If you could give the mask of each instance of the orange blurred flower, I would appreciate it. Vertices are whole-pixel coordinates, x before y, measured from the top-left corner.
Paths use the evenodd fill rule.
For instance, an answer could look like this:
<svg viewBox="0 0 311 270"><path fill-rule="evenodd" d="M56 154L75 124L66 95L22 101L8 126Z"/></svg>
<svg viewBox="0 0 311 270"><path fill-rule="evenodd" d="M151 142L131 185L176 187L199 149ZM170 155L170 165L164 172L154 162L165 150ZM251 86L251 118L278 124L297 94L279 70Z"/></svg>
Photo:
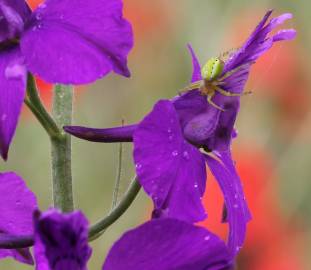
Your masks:
<svg viewBox="0 0 311 270"><path fill-rule="evenodd" d="M32 9L36 8L42 1L43 3L43 0L27 0L27 2Z"/></svg>
<svg viewBox="0 0 311 270"><path fill-rule="evenodd" d="M253 145L241 147L236 151L234 151L234 155L237 165L237 169L240 176L243 181L244 189L253 219L248 225L247 230L247 237L245 245L239 257L238 264L241 270L293 270L291 269L300 270L304 269L300 251L302 242L296 229L294 224L290 224L283 216L278 205L278 200L276 183L275 166L274 161L267 151ZM209 174L206 194L203 199L206 207L209 218L200 224L225 238L227 231L227 224L220 224L223 202L223 198L215 180Z"/></svg>

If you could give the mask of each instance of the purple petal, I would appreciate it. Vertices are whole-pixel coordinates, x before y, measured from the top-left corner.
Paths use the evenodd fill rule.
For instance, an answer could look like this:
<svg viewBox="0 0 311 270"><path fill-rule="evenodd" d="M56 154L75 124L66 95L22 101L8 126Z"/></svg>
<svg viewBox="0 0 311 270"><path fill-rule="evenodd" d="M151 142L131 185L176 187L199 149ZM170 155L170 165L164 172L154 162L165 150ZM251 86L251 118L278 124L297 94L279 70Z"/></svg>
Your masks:
<svg viewBox="0 0 311 270"><path fill-rule="evenodd" d="M201 146L206 145L206 143L210 138L214 139L215 130L219 125L219 118L221 114L221 111L213 107L207 107L205 112L199 114L193 117L185 126L183 131L184 135L187 140L195 145ZM207 148L210 149L215 149L213 148Z"/></svg>
<svg viewBox="0 0 311 270"><path fill-rule="evenodd" d="M205 112L208 106L207 100L205 96L201 95L198 90L192 90L194 91L189 91L184 94L180 96L178 96L172 99L172 102L178 114L181 124L183 128L189 121L197 115Z"/></svg>
<svg viewBox="0 0 311 270"><path fill-rule="evenodd" d="M112 71L125 76L131 76L127 66L127 56L133 45L133 39L131 26L126 20L122 18L122 4L121 0L91 0L87 1L77 0L46 0L34 13L31 22L21 38L21 47L22 51L25 56L27 66L31 72L37 74L48 82L57 83L75 84L88 83L100 78Z"/></svg>
<svg viewBox="0 0 311 270"><path fill-rule="evenodd" d="M200 94L199 90L193 90L185 93L172 99L175 108L178 113L181 123L182 127L184 127L186 123L196 115L201 113L205 111L208 105L206 97ZM190 44L188 44L188 48L191 54L193 70L191 82L194 82L202 79L201 74L201 68L198 60Z"/></svg>
<svg viewBox="0 0 311 270"><path fill-rule="evenodd" d="M230 147L232 139L232 134L235 134L234 127L235 122L239 109L239 98L232 98L227 104L223 105L225 111L221 113L218 109L219 114L218 121L213 133L204 143L207 149L211 150L220 151L227 151ZM212 119L212 115L210 113L209 117ZM220 96L216 98L220 98Z"/></svg>
<svg viewBox="0 0 311 270"><path fill-rule="evenodd" d="M203 156L196 148L185 141L182 133L177 114L172 103L166 100L162 100L155 105L151 113L148 114L139 125L134 134L134 157L138 178L145 191L153 200L155 209L154 212L154 217L164 216L171 217L192 222L203 220L206 216L205 211L201 202L201 198L205 190L206 172L205 164Z"/></svg>
<svg viewBox="0 0 311 270"><path fill-rule="evenodd" d="M1 6L4 6L8 7L16 12L17 12L24 22L28 19L31 14L31 11L25 0L1 0Z"/></svg>
<svg viewBox="0 0 311 270"><path fill-rule="evenodd" d="M225 199L225 203L227 210L229 226L230 229L229 234L228 247L232 256L235 256L242 246L244 242L246 233L246 227L247 223L250 219L250 214L246 203L241 184L241 182L236 172L230 156L230 154L225 153L217 154L217 158L213 158L209 156L206 156L206 160L209 167L212 173L215 177L223 193Z"/></svg>
<svg viewBox="0 0 311 270"><path fill-rule="evenodd" d="M273 37L273 42L274 42L285 40L290 40L295 38L297 33L294 29L283 29L285 30L281 30L276 33Z"/></svg>
<svg viewBox="0 0 311 270"><path fill-rule="evenodd" d="M26 70L23 64L23 60L21 56L19 48L15 47L10 49L5 50L0 53L0 125L0 154L6 161L8 152L9 146L14 135L17 124L23 103L25 94L26 80Z"/></svg>
<svg viewBox="0 0 311 270"><path fill-rule="evenodd" d="M17 38L22 32L24 27L24 23L28 17L32 13L24 0L2 0L0 3L0 14L1 18L0 31L0 42L2 42L11 39Z"/></svg>
<svg viewBox="0 0 311 270"><path fill-rule="evenodd" d="M28 189L21 177L12 172L0 173L0 192L1 196L0 211L0 238L1 234L20 235L27 235L33 233L33 228L32 217L33 213L37 208L36 196ZM12 249L0 249L0 258L8 257L9 256L21 262L29 264L34 264L29 249L20 249L16 250Z"/></svg>
<svg viewBox="0 0 311 270"><path fill-rule="evenodd" d="M191 45L189 43L188 46L187 46L190 52L192 58L192 62L193 70L191 82L193 82L197 81L202 80L201 71L201 67L198 58L197 58L193 49Z"/></svg>
<svg viewBox="0 0 311 270"><path fill-rule="evenodd" d="M184 270L223 270L231 266L231 258L224 243L215 235L203 228L192 225L188 223L172 219L159 219L150 221L126 233L113 245L103 266L103 270L140 270L144 269L153 270L169 270L173 269Z"/></svg>
<svg viewBox="0 0 311 270"><path fill-rule="evenodd" d="M35 219L35 255L37 267L37 270L83 270L87 269L86 265L91 255L91 249L88 245L88 222L82 213L78 211L67 214L63 214L55 210L50 210Z"/></svg>
<svg viewBox="0 0 311 270"><path fill-rule="evenodd" d="M250 36L240 49L239 49L230 57L228 61L226 61L223 73L225 73L224 74L233 69L239 66L244 63L246 63L245 58L249 55L249 51L253 50L256 45L260 44L265 38L265 36L263 37L260 36L260 32L271 15L273 11L269 10L264 16ZM257 40L259 36L261 37L259 41L257 41Z"/></svg>
<svg viewBox="0 0 311 270"><path fill-rule="evenodd" d="M282 30L272 37L268 37L268 35L273 29L281 24L286 20L292 18L292 14L284 14L278 17L274 18L266 25L265 25L272 12L273 11L268 11L255 29L250 36L248 40L244 43L242 47L232 54L228 61L225 64L223 75L230 71L242 65L242 67L239 71L234 73L230 76L224 80L223 88L231 92L240 93L243 91L245 83L248 77L249 71L251 64L255 62L264 52L271 48L274 42L282 40L289 40L294 38L296 34L295 30Z"/></svg>
<svg viewBox="0 0 311 270"><path fill-rule="evenodd" d="M76 137L86 140L96 142L103 142L107 143L114 142L132 142L133 140L133 134L135 130L137 127L137 125L129 125L127 126L117 127L113 128L101 129L90 128L78 126L65 126L64 129L66 132Z"/></svg>

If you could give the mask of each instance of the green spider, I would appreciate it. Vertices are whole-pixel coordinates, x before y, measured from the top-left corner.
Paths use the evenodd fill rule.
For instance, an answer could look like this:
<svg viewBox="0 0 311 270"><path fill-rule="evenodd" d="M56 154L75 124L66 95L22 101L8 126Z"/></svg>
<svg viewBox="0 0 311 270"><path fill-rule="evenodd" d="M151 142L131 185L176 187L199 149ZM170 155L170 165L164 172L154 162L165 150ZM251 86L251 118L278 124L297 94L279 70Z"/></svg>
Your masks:
<svg viewBox="0 0 311 270"><path fill-rule="evenodd" d="M249 94L252 92L236 93L232 93L221 88L221 85L225 82L223 81L246 65L242 65L222 75L223 70L224 68L225 62L222 58L228 53L224 53L221 57L214 57L208 60L201 70L201 73L203 80L197 81L192 83L182 90L181 93L186 92L192 90L198 89L202 95L207 96L207 100L209 104L218 109L222 111L226 111L211 100L217 92L227 97L235 97ZM250 64L245 64L248 65Z"/></svg>

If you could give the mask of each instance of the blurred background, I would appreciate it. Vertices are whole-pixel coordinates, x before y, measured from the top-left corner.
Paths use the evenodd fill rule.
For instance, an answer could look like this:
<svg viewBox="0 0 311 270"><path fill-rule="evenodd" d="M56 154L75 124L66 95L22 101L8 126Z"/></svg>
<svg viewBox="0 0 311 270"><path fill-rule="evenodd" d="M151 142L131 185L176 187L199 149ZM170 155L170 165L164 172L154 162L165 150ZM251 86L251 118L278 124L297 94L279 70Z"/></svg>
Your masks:
<svg viewBox="0 0 311 270"><path fill-rule="evenodd" d="M124 0L124 13L134 26L135 46L129 57L129 66L133 76L129 80L112 74L93 84L76 88L75 94L74 124L96 127L109 127L121 124L122 119L127 123L136 123L149 111L157 100L171 98L188 83L191 73L191 60L186 47L186 43L191 43L203 64L209 58L229 49L239 47L263 16L267 9L274 8L274 16L284 12L292 12L295 18L287 23L287 27L296 29L298 33L296 40L277 44L257 62L253 68L246 89L255 92L250 96L243 97L241 109L237 122L239 136L234 142L234 155L253 217L248 227L247 241L238 258L238 270L303 270L311 269L310 253L311 249L311 148L310 133L311 129L310 62L311 37L309 16L311 5L310 1L274 0L234 1L182 0L168 1ZM116 176L119 146L115 144L97 144L73 139L73 169L76 206L85 212L91 223L106 215L110 208L113 185ZM44 131L29 111L25 108L11 148L8 163L0 162L0 171L14 170L26 180L28 185L37 195L41 210L47 209L51 204L49 141ZM132 228L148 219L152 205L142 191L127 213L99 239L91 243L94 252L89 264L89 269L100 269L109 248L127 229ZM223 200L215 181L209 176L205 202L210 218L201 224L225 238L228 225L220 224ZM125 191L134 173L131 155L132 148L129 143L123 146L121 194ZM0 262L0 269L33 269L8 259ZM51 87L38 79L44 101L50 108ZM27 1L34 7L42 1Z"/></svg>

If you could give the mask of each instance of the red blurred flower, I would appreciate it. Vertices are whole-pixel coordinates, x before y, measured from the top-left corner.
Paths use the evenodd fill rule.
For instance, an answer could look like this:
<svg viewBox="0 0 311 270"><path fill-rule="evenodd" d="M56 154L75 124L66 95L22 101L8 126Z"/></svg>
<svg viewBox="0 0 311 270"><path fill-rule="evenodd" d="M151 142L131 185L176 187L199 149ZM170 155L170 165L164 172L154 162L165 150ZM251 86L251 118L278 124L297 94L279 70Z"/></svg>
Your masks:
<svg viewBox="0 0 311 270"><path fill-rule="evenodd" d="M304 269L300 250L302 241L294 224L290 224L283 216L278 205L277 186L274 161L267 151L253 145L241 147L236 151L234 151L234 155L237 165L237 170L244 184L244 189L253 219L248 225L246 243L241 252L238 263L241 270L293 270L291 269L300 270ZM215 180L209 175L207 190L203 199L206 207L209 218L201 224L225 238L227 231L227 224L220 224L223 202L221 194Z"/></svg>

